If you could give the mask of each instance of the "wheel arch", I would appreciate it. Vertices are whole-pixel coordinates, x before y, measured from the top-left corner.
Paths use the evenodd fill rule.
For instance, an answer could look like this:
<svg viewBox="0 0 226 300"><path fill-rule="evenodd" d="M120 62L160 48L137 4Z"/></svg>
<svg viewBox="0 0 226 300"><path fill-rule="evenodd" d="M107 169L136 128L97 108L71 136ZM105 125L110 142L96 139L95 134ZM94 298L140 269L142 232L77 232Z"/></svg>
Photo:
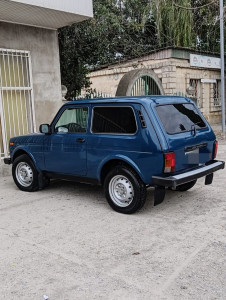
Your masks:
<svg viewBox="0 0 226 300"><path fill-rule="evenodd" d="M123 165L128 167L132 169L136 172L136 173L141 179L144 183L144 179L140 170L137 165L132 162L134 161L129 161L121 157L116 157L118 158L113 158L105 162L102 166L99 173L100 175L100 183L103 185L106 175L108 174L111 169L118 165Z"/></svg>
<svg viewBox="0 0 226 300"><path fill-rule="evenodd" d="M13 153L12 158L12 162L14 162L16 158L22 155L26 155L31 159L35 166L38 171L40 171L39 167L37 165L36 161L33 156L33 155L30 154L29 151L24 150L26 149L18 148L20 149L16 149Z"/></svg>

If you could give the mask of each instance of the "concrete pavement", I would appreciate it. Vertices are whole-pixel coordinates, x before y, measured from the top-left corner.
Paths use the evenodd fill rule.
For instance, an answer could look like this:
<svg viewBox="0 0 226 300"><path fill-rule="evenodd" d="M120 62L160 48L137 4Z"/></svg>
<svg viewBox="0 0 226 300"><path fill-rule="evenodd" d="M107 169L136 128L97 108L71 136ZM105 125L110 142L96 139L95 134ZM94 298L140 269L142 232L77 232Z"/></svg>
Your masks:
<svg viewBox="0 0 226 300"><path fill-rule="evenodd" d="M184 193L171 191L167 191L166 200L160 205L153 208L153 190L149 189L146 204L141 211L133 215L124 215L114 212L107 204L101 187L92 186L76 183L55 181L45 190L33 193L26 193L17 189L11 177L0 177L0 300L32 300L44 299L45 294L50 300L99 299L193 299L226 299L226 169L216 173L213 184L205 187L203 179L199 180L193 189ZM226 142L220 141L218 159L226 159Z"/></svg>

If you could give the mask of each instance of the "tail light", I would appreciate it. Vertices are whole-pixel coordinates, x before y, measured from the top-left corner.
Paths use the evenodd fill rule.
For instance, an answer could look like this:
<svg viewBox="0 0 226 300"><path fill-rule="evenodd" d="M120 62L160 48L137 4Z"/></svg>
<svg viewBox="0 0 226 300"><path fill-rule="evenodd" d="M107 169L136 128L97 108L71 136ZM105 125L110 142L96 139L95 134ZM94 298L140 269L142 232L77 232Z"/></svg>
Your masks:
<svg viewBox="0 0 226 300"><path fill-rule="evenodd" d="M213 159L215 159L217 155L218 145L218 141L215 141L214 144L213 155Z"/></svg>
<svg viewBox="0 0 226 300"><path fill-rule="evenodd" d="M175 153L173 152L169 152L171 153L165 153L164 156L165 160L164 171L165 173L174 172L175 170Z"/></svg>

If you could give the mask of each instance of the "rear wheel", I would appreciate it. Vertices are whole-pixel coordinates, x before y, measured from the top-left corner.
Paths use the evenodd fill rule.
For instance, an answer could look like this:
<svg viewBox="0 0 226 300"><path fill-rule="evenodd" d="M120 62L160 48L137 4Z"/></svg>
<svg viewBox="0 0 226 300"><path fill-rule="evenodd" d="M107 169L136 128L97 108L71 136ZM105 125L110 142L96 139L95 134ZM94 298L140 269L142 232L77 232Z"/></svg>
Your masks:
<svg viewBox="0 0 226 300"><path fill-rule="evenodd" d="M104 186L106 198L109 204L114 210L118 212L127 214L131 214L135 212L141 208L144 204L146 199L146 186L135 172L130 168L126 166L117 166L108 173L105 179Z"/></svg>
<svg viewBox="0 0 226 300"><path fill-rule="evenodd" d="M197 180L193 180L193 181L183 184L182 184L178 186L177 186L175 190L180 191L186 191L190 189L196 184Z"/></svg>
<svg viewBox="0 0 226 300"><path fill-rule="evenodd" d="M13 163L12 169L12 173L15 184L23 191L28 191L30 192L38 190L39 186L38 181L38 173L31 159L25 154L23 154L15 159Z"/></svg>

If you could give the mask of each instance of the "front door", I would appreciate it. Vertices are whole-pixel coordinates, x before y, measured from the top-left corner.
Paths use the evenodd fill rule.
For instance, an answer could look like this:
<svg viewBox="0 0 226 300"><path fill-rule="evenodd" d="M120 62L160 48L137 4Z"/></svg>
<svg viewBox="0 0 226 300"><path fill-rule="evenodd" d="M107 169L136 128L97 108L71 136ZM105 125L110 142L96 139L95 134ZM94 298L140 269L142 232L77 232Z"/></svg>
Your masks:
<svg viewBox="0 0 226 300"><path fill-rule="evenodd" d="M78 176L85 176L87 169L86 165L87 147L87 135L88 113L88 107L67 107L61 114L58 120L55 122L53 131L55 131L50 135L46 135L45 140L44 146L45 160L46 171L56 173L73 175Z"/></svg>

